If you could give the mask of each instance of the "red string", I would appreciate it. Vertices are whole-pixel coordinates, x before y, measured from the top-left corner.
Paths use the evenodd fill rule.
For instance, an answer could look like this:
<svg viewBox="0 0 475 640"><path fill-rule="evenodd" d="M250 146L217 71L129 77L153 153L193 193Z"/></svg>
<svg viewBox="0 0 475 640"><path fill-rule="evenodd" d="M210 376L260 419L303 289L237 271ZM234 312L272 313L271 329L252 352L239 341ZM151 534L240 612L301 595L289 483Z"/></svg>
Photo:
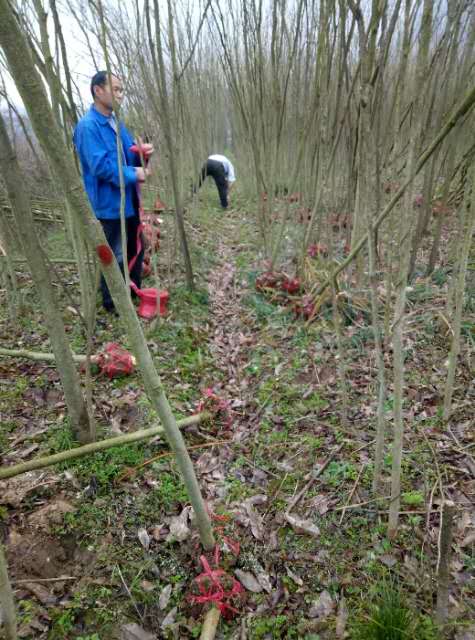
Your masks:
<svg viewBox="0 0 475 640"><path fill-rule="evenodd" d="M216 568L212 569L207 559L204 555L200 556L200 560L205 570L195 579L200 595L191 596L192 602L198 604L213 603L217 606L224 617L230 617L234 614L238 613L237 609L230 604L230 601L244 591L242 585L233 577L226 573L223 569L219 568L220 553L217 545L214 552L214 562ZM231 581L232 587L228 590L222 585L228 581Z"/></svg>

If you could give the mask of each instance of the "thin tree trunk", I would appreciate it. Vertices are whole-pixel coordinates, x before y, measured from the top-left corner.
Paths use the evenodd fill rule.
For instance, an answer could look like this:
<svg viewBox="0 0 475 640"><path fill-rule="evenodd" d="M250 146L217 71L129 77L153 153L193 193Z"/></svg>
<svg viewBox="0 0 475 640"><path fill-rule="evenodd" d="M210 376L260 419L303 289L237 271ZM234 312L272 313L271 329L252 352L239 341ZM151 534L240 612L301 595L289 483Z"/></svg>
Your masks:
<svg viewBox="0 0 475 640"><path fill-rule="evenodd" d="M155 26L155 45L153 41L148 2L146 2L145 9L149 42L156 79L158 84L159 104L158 113L162 124L168 157L173 195L175 203L176 222L185 266L187 285L191 291L194 287L194 279L191 258L185 228L183 206L179 187L178 170L176 154L177 150L172 133L172 122L170 110L170 101L163 50L160 22L160 14L158 2L154 0ZM155 100L151 100L154 105Z"/></svg>
<svg viewBox="0 0 475 640"><path fill-rule="evenodd" d="M88 442L90 435L90 421L82 393L79 376L74 363L51 278L31 214L31 203L26 193L22 188L22 175L14 151L11 146L4 121L0 113L0 165L13 211L24 253L28 260L32 276L39 293L45 320L56 361L64 392L72 429L76 438L81 442Z"/></svg>
<svg viewBox="0 0 475 640"><path fill-rule="evenodd" d="M53 58L49 42L47 23L48 16L43 6L43 0L34 0L35 9L37 13L40 30L41 47L45 62L45 75L49 89L52 108L57 124L62 130L64 140L70 148L70 133L65 120L61 118L60 107L64 107L64 102L61 87L60 79L55 70ZM81 298L81 311L84 316L89 315L89 308L90 302L87 293L91 286L91 280L89 276L84 247L77 221L71 214L69 207L65 204L65 218L67 231L77 262L80 282ZM67 58L64 57L65 67L68 73L68 97L70 104L62 111L71 117L71 124L77 120L74 103L72 97L69 71L67 65ZM53 18L56 30L60 35L60 42L64 43L56 8L53 0L52 5ZM62 55L66 56L65 49Z"/></svg>
<svg viewBox="0 0 475 640"><path fill-rule="evenodd" d="M382 483L382 472L384 456L384 451L386 424L384 414L384 405L386 397L386 381L383 348L381 333L381 324L379 318L376 265L375 235L370 227L368 232L369 258L369 277L371 304L372 324L375 346L376 362L378 374L378 391L377 422L373 478L372 487L373 493L377 495L381 493Z"/></svg>
<svg viewBox="0 0 475 640"><path fill-rule="evenodd" d="M0 214L0 257L2 258L0 266L0 271L5 284L7 303L11 321L15 322L17 317L19 293L18 286L18 281L13 260L11 254L12 245L11 238L12 235L9 228L9 224L2 211Z"/></svg>
<svg viewBox="0 0 475 640"><path fill-rule="evenodd" d="M62 63L66 80L69 113L71 117L71 125L75 126L78 120L77 111L73 96L71 76L68 60L65 42L56 4L56 0L49 0L53 16L55 30L59 41L61 52Z"/></svg>
<svg viewBox="0 0 475 640"><path fill-rule="evenodd" d="M349 399L347 377L347 369L345 361L345 352L343 342L343 338L341 316L338 306L338 293L337 282L335 281L332 288L332 299L333 321L337 345L337 366L340 380L341 398L341 402L342 408L341 413L342 423L346 428L348 425Z"/></svg>
<svg viewBox="0 0 475 640"><path fill-rule="evenodd" d="M0 468L0 479L6 479L17 476L30 471L53 466L53 465L89 455L115 447L133 443L159 436L165 435L165 429L161 426L157 426L110 438L71 449L52 455L34 459L20 464ZM208 413L205 412L177 421L177 427L181 429L198 423L210 417Z"/></svg>
<svg viewBox="0 0 475 640"><path fill-rule="evenodd" d="M450 567L452 555L452 539L453 521L456 508L455 504L451 500L447 500L442 504L439 543L439 554L437 572L437 581L438 579L437 592L436 618L438 625L443 625L447 622L448 616L449 593L450 579Z"/></svg>
<svg viewBox="0 0 475 640"><path fill-rule="evenodd" d="M475 228L475 162L472 168L471 201L469 203L468 188L464 210L464 216L463 233L461 239L461 244L460 255L457 267L457 280L455 292L455 310L453 315L452 328L452 342L449 357L449 362L444 395L443 414L443 418L446 422L451 415L455 375L458 357L460 350L460 338L465 288L468 260L473 239L473 235Z"/></svg>
<svg viewBox="0 0 475 640"><path fill-rule="evenodd" d="M120 197L119 214L121 233L121 243L123 262L124 277L126 285L126 289L130 296L130 276L128 266L129 262L129 258L127 250L127 237L125 211L125 187L123 161L123 150L120 129L119 109L113 93L111 91L113 114L115 118L116 128L115 133L119 180ZM107 43L107 34L104 14L102 0L97 0L97 9L101 33L100 40L104 56L108 79L112 74Z"/></svg>
<svg viewBox="0 0 475 640"><path fill-rule="evenodd" d="M392 538L396 535L399 517L401 485L401 470L404 427L403 405L404 397L404 361L403 340L405 320L406 295L414 224L412 215L410 210L413 199L413 189L409 189L405 195L404 204L405 218L401 227L406 233L400 237L400 259L399 280L397 288L397 296L394 314L393 345L394 411L394 435L392 449L391 500L389 508L388 535ZM416 84L422 90L415 103L416 117L416 122L410 134L409 151L409 157L407 163L407 173L409 177L414 174L415 165L420 133L420 123L418 119L418 109L420 108L422 91L424 87L424 78L427 71L427 63L428 51L432 29L432 0L424 0L424 6L422 18L420 43L416 71Z"/></svg>
<svg viewBox="0 0 475 640"><path fill-rule="evenodd" d="M0 541L0 603L3 615L3 620L2 620L5 633L5 640L17 640L17 630L15 604L12 590L8 576L7 563L4 551L3 545Z"/></svg>
<svg viewBox="0 0 475 640"><path fill-rule="evenodd" d="M49 37L47 27L47 14L43 6L42 0L33 0L38 19L40 32L42 55L43 53L46 74L46 78L48 85L50 94L52 109L57 123L61 128L60 103L60 98L58 94L58 83L54 68L54 62L49 42Z"/></svg>
<svg viewBox="0 0 475 640"><path fill-rule="evenodd" d="M448 157L445 166L446 175L442 190L440 211L436 217L434 236L426 272L426 276L430 275L434 270L439 254L439 248L441 239L443 224L446 215L443 212L447 206L447 204L450 194L451 177L455 162L455 155L457 148L457 143L459 139L459 129L455 131L454 140L448 151Z"/></svg>

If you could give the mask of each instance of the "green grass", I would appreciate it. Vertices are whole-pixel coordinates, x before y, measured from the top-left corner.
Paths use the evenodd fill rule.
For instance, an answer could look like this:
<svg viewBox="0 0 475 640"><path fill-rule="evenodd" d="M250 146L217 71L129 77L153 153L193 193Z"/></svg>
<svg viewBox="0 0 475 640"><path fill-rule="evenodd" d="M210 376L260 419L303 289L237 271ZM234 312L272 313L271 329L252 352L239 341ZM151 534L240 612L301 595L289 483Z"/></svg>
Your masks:
<svg viewBox="0 0 475 640"><path fill-rule="evenodd" d="M362 611L359 620L354 624L352 638L356 640L435 640L439 637L435 625L426 617L421 615L408 605L400 587L392 580L387 580L376 585L374 590L375 595L367 611Z"/></svg>

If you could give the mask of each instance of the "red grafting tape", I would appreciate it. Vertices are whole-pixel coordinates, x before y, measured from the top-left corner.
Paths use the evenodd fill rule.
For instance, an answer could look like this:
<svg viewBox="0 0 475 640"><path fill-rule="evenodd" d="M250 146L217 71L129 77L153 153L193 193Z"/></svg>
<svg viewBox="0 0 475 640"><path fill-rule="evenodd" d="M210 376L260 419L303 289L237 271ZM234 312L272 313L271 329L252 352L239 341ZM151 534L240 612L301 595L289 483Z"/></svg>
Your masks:
<svg viewBox="0 0 475 640"><path fill-rule="evenodd" d="M204 555L200 556L200 560L205 570L195 579L200 595L190 597L193 603L201 604L213 602L219 609L224 617L228 617L239 612L229 603L232 599L244 591L243 587L234 577L227 574L224 570L219 568L219 549L217 545L214 552L214 560L217 568L212 569L208 561ZM231 580L232 587L226 591L222 582Z"/></svg>
<svg viewBox="0 0 475 640"><path fill-rule="evenodd" d="M104 244L96 246L96 252L98 256L100 261L105 265L109 266L112 262L113 258L113 253L109 246Z"/></svg>

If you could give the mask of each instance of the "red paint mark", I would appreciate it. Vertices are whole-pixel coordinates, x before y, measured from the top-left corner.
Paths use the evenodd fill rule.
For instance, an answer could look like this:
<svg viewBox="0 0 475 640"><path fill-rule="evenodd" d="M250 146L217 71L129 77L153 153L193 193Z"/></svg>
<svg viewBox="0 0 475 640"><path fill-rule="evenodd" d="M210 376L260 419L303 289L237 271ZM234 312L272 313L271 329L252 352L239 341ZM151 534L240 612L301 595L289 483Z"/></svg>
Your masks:
<svg viewBox="0 0 475 640"><path fill-rule="evenodd" d="M109 246L102 244L104 245L99 245L96 249L97 254L100 260L103 264L109 266L112 262L113 258L113 254Z"/></svg>

